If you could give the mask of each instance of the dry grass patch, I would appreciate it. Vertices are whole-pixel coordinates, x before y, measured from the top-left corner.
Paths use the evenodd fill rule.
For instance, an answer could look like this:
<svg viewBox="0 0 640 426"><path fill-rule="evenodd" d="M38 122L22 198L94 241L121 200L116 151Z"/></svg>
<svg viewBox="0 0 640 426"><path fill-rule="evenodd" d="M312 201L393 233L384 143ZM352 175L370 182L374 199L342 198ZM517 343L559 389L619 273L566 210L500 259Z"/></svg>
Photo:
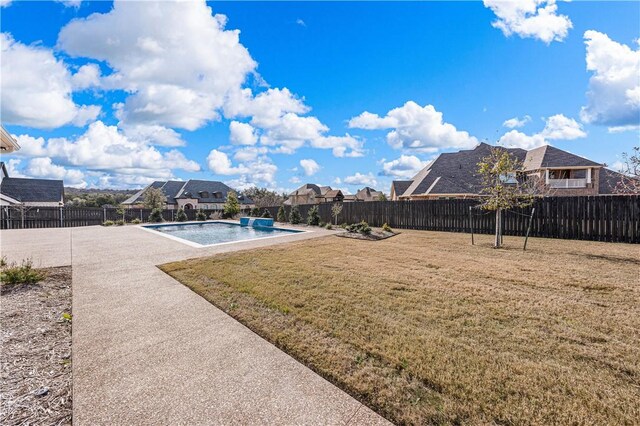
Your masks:
<svg viewBox="0 0 640 426"><path fill-rule="evenodd" d="M640 257L638 246L534 238L527 252L521 252L522 238L506 237L506 249L492 250L489 236L477 237L481 245L471 246L467 234L404 231L396 237L375 243L330 237L162 265L163 270L391 420L408 424L634 424L640 416Z"/></svg>

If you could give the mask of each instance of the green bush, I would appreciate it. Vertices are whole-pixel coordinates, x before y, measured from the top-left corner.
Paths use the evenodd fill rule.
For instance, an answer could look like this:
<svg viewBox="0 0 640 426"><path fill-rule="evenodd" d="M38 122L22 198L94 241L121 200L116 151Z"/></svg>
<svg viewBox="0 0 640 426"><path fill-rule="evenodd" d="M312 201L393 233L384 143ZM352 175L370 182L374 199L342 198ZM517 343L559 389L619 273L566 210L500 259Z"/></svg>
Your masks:
<svg viewBox="0 0 640 426"><path fill-rule="evenodd" d="M119 226L123 226L125 223L126 222L122 219L120 219L115 221L115 225Z"/></svg>
<svg viewBox="0 0 640 426"><path fill-rule="evenodd" d="M196 220L201 221L206 221L207 219L206 215L202 209L199 209L196 214Z"/></svg>
<svg viewBox="0 0 640 426"><path fill-rule="evenodd" d="M102 225L105 226L112 226L116 223L115 222L111 220L108 220L104 221Z"/></svg>
<svg viewBox="0 0 640 426"><path fill-rule="evenodd" d="M289 217L289 221L290 223L295 225L300 223L302 219L299 211L298 206L292 206Z"/></svg>
<svg viewBox="0 0 640 426"><path fill-rule="evenodd" d="M257 207L253 207L255 208L252 208L250 213L250 217L260 217L260 209Z"/></svg>
<svg viewBox="0 0 640 426"><path fill-rule="evenodd" d="M287 222L286 213L284 206L280 206L277 213L277 221L283 223Z"/></svg>
<svg viewBox="0 0 640 426"><path fill-rule="evenodd" d="M223 207L223 218L232 219L241 211L241 207L237 197L237 194L233 191L229 191L227 194L227 198L225 203Z"/></svg>
<svg viewBox="0 0 640 426"><path fill-rule="evenodd" d="M269 210L268 209L264 209L262 214L261 217L264 218L272 218L272 216Z"/></svg>
<svg viewBox="0 0 640 426"><path fill-rule="evenodd" d="M36 283L45 278L45 274L40 271L33 269L31 259L25 259L20 266L14 264L4 267L0 275L0 282L4 285L12 285L26 283Z"/></svg>
<svg viewBox="0 0 640 426"><path fill-rule="evenodd" d="M382 227L383 231L386 232L393 232L392 228L386 223L384 223Z"/></svg>
<svg viewBox="0 0 640 426"><path fill-rule="evenodd" d="M331 223L327 223L325 227L326 227L327 230L329 230L333 229L333 227Z"/></svg>
<svg viewBox="0 0 640 426"><path fill-rule="evenodd" d="M349 226L348 225L347 223L341 223L339 226L340 228L345 229Z"/></svg>
<svg viewBox="0 0 640 426"><path fill-rule="evenodd" d="M141 222L142 221L138 218L134 218L131 222L133 224L140 224Z"/></svg>
<svg viewBox="0 0 640 426"><path fill-rule="evenodd" d="M149 222L155 223L159 223L164 221L162 214L162 209L156 208L154 209L153 209L149 217Z"/></svg>
<svg viewBox="0 0 640 426"><path fill-rule="evenodd" d="M355 233L359 233L363 235L367 235L371 234L371 229L368 224L368 223L363 220L359 223L350 225L346 227L347 232Z"/></svg>
<svg viewBox="0 0 640 426"><path fill-rule="evenodd" d="M176 214L175 219L178 222L184 222L188 220L188 218L185 212L182 208L179 208Z"/></svg>
<svg viewBox="0 0 640 426"><path fill-rule="evenodd" d="M307 224L311 226L318 226L320 222L320 218L318 212L318 206L314 206L309 209L307 220Z"/></svg>

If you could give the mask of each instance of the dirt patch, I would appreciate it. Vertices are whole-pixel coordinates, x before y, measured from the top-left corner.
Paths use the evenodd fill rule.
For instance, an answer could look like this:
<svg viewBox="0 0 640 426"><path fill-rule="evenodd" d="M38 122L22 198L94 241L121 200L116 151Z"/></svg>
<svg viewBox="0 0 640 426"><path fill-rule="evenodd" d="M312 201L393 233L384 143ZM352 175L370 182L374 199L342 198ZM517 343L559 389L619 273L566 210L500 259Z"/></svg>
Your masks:
<svg viewBox="0 0 640 426"><path fill-rule="evenodd" d="M45 268L46 279L36 284L23 284L2 288L0 318L2 326L2 352L0 356L2 387L0 391L1 408L0 413L0 424L5 425L41 424L46 425L70 425L72 420L71 317L71 267Z"/></svg>
<svg viewBox="0 0 640 426"><path fill-rule="evenodd" d="M640 258L636 245L530 238L527 252L522 251L523 238L506 236L504 249L492 249L492 236L476 236L476 246L471 246L469 234L405 231L398 236L371 245L354 240L329 237L163 265L162 269L246 325L392 421L401 424L636 424L640 414L640 285L636 261ZM632 259L612 266L611 259Z"/></svg>

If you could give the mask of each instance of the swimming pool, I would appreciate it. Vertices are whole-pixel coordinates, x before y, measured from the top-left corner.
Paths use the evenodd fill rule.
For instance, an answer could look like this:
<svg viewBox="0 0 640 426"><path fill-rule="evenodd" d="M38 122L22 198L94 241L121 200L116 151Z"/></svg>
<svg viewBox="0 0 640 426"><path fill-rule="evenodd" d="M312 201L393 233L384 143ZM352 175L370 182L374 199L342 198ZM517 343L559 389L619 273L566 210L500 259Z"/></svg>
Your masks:
<svg viewBox="0 0 640 426"><path fill-rule="evenodd" d="M177 239L184 243L198 247L255 239L288 235L306 231L267 227L249 227L234 223L213 221L215 222L203 222L178 224L156 225L146 225L142 228L154 232L158 232L162 235L173 239Z"/></svg>

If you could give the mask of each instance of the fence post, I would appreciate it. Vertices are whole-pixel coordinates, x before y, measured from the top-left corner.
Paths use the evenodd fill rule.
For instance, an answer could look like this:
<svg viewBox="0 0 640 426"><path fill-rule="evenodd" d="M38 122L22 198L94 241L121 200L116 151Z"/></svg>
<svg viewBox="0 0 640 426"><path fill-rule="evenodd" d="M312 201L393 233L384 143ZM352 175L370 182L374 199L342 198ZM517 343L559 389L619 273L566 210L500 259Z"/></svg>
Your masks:
<svg viewBox="0 0 640 426"><path fill-rule="evenodd" d="M471 235L472 245L474 245L474 232L473 227L472 208L474 207L470 206L469 209L469 213L470 227Z"/></svg>
<svg viewBox="0 0 640 426"><path fill-rule="evenodd" d="M107 218L106 220L106 207L103 207L103 222L106 222Z"/></svg>
<svg viewBox="0 0 640 426"><path fill-rule="evenodd" d="M60 226L62 229L64 223L63 214L63 208L61 205L59 208L59 216Z"/></svg>
<svg viewBox="0 0 640 426"><path fill-rule="evenodd" d="M535 206L532 210L529 222L526 233L523 249L523 251L526 251L526 249L528 238L529 236L532 223L535 212Z"/></svg>

